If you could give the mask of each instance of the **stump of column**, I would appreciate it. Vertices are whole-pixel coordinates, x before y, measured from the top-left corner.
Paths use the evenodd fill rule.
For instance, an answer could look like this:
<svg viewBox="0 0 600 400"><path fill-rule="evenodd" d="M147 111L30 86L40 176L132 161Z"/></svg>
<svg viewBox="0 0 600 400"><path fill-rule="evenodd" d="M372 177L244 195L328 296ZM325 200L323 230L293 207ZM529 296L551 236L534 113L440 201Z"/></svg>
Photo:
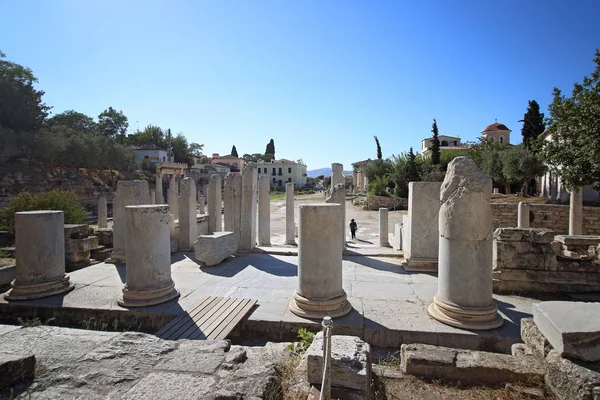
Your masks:
<svg viewBox="0 0 600 400"><path fill-rule="evenodd" d="M223 215L224 231L235 233L237 243L239 244L241 232L240 230L241 216L242 179L240 174L236 173L230 173L225 177L225 181L223 193Z"/></svg>
<svg viewBox="0 0 600 400"><path fill-rule="evenodd" d="M170 207L170 212L178 219L179 213L179 186L175 176L176 175L172 175L171 177L167 194L167 200Z"/></svg>
<svg viewBox="0 0 600 400"><path fill-rule="evenodd" d="M217 174L213 174L209 179L207 213L208 211L208 226L209 234L222 231L222 207L221 203L222 199L221 184L221 176Z"/></svg>
<svg viewBox="0 0 600 400"><path fill-rule="evenodd" d="M342 250L339 245L341 232L340 226L342 208L337 204L313 204L309 205L301 205L299 209L300 217L300 227L298 261L298 286L289 305L289 309L296 315L307 318L321 318L325 316L336 317L342 316L350 312L352 308L342 287Z"/></svg>
<svg viewBox="0 0 600 400"><path fill-rule="evenodd" d="M197 222L196 203L196 187L194 179L186 176L181 182L180 208L179 223L179 248L185 251L193 250L194 243L198 238Z"/></svg>
<svg viewBox="0 0 600 400"><path fill-rule="evenodd" d="M570 194L569 226L569 235L582 235L582 201L583 203L582 190L580 189L578 190L573 190Z"/></svg>
<svg viewBox="0 0 600 400"><path fill-rule="evenodd" d="M520 228L529 228L530 226L530 220L529 216L530 212L530 204L523 202L519 202L518 207L518 222L517 227Z"/></svg>
<svg viewBox="0 0 600 400"><path fill-rule="evenodd" d="M270 237L270 184L268 175L261 175L258 180L258 246L271 246Z"/></svg>
<svg viewBox="0 0 600 400"><path fill-rule="evenodd" d="M107 222L107 201L106 197L102 196L99 198L98 205L98 228L106 228L108 227Z"/></svg>
<svg viewBox="0 0 600 400"><path fill-rule="evenodd" d="M294 182L286 182L285 187L286 220L285 243L287 245L297 245L294 237Z"/></svg>
<svg viewBox="0 0 600 400"><path fill-rule="evenodd" d="M388 208L379 208L379 245L383 247L391 247L389 240L389 227Z"/></svg>
<svg viewBox="0 0 600 400"><path fill-rule="evenodd" d="M249 163L244 169L242 173L242 197L241 220L240 228L241 230L241 236L239 245L239 249L243 251L251 251L255 248L256 244L257 222L256 224L257 212L257 183L258 177L256 165Z"/></svg>
<svg viewBox="0 0 600 400"><path fill-rule="evenodd" d="M4 295L7 300L26 300L47 297L71 291L74 287L65 271L64 215L62 211L29 211L15 213L16 275L11 285L11 289Z"/></svg>
<svg viewBox="0 0 600 400"><path fill-rule="evenodd" d="M164 204L163 185L162 176L159 174L157 174L155 180L155 204Z"/></svg>
<svg viewBox="0 0 600 400"><path fill-rule="evenodd" d="M139 307L160 304L179 297L179 292L175 288L171 275L171 267L169 221L169 207L165 205L140 205L126 207L126 221L127 227L126 248L127 254L126 283L121 296L117 299L118 304L124 307Z"/></svg>
<svg viewBox="0 0 600 400"><path fill-rule="evenodd" d="M438 291L427 311L431 316L442 323L463 329L486 330L498 328L504 323L492 296L492 213L490 201L492 189L492 180L477 167L473 161L465 157L457 157L449 164L440 195L439 234L440 232L439 253Z"/></svg>
<svg viewBox="0 0 600 400"><path fill-rule="evenodd" d="M148 194L148 182L141 180L120 180L117 184L117 190L113 200L113 250L110 257L113 262L124 262L126 258L125 246L126 234L125 211L125 206L147 204L149 203Z"/></svg>

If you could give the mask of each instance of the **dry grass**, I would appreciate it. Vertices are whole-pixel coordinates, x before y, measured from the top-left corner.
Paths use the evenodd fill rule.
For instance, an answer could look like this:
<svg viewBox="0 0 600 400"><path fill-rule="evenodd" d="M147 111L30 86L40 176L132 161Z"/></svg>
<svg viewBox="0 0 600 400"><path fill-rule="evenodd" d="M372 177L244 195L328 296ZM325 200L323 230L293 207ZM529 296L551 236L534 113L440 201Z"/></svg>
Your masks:
<svg viewBox="0 0 600 400"><path fill-rule="evenodd" d="M306 400L308 396L308 389L302 378L307 372L302 373L299 369L302 357L294 353L290 353L286 361L277 372L278 372L280 382L280 386L277 390L273 390L264 397L268 400Z"/></svg>
<svg viewBox="0 0 600 400"><path fill-rule="evenodd" d="M13 258L0 258L0 267L3 267L15 265L15 259Z"/></svg>

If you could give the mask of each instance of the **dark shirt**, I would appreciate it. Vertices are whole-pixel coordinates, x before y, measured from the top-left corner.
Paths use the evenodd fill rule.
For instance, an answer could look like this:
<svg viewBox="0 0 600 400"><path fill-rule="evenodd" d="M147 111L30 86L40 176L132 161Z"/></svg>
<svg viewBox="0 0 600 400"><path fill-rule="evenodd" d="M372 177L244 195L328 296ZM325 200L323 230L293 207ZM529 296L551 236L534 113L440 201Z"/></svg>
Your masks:
<svg viewBox="0 0 600 400"><path fill-rule="evenodd" d="M356 222L351 222L350 225L350 229L354 231L358 230L357 229L357 225Z"/></svg>

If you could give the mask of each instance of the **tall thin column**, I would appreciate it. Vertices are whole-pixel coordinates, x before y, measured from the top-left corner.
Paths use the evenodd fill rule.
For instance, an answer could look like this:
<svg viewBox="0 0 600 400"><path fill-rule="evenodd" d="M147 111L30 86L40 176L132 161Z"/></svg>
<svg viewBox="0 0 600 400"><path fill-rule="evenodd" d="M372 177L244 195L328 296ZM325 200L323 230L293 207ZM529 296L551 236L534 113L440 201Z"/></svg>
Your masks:
<svg viewBox="0 0 600 400"><path fill-rule="evenodd" d="M222 207L221 176L217 174L213 174L209 179L208 196L208 226L209 234L222 231Z"/></svg>
<svg viewBox="0 0 600 400"><path fill-rule="evenodd" d="M341 242L342 250L346 249L346 205L345 198L346 200L345 190L345 186L341 183L331 187L331 192L330 196L326 199L326 203L337 204L341 205Z"/></svg>
<svg viewBox="0 0 600 400"><path fill-rule="evenodd" d="M179 217L179 186L175 175L171 175L167 196L168 203L170 207L170 213L174 215L176 219Z"/></svg>
<svg viewBox="0 0 600 400"><path fill-rule="evenodd" d="M466 157L457 157L449 163L444 181L441 188L440 199L441 203L439 225L440 236L439 253L438 292L428 310L431 316L442 323L460 328L478 330L489 330L501 326L503 322L492 296L492 213L490 201L492 190L492 180L478 168L474 162Z"/></svg>
<svg viewBox="0 0 600 400"><path fill-rule="evenodd" d="M241 236L240 223L241 225L241 211L242 189L242 176L238 173L230 173L226 176L223 193L224 221L224 231L233 232L236 236L237 243L239 243Z"/></svg>
<svg viewBox="0 0 600 400"><path fill-rule="evenodd" d="M530 226L530 220L529 216L530 212L530 204L522 201L518 203L518 222L517 227L520 228L529 228Z"/></svg>
<svg viewBox="0 0 600 400"><path fill-rule="evenodd" d="M98 228L107 228L107 200L105 196L101 196L99 199L98 204Z"/></svg>
<svg viewBox="0 0 600 400"><path fill-rule="evenodd" d="M347 314L352 308L342 287L342 250L339 245L341 232L341 206L337 204L304 204L299 207L299 219L300 227L298 265L298 286L289 305L289 309L295 314L307 318L323 318L324 316L337 317Z"/></svg>
<svg viewBox="0 0 600 400"><path fill-rule="evenodd" d="M343 164L339 163L333 163L332 166L331 187L332 189L339 184L343 184L345 190L345 179L343 173Z"/></svg>
<svg viewBox="0 0 600 400"><path fill-rule="evenodd" d="M71 291L74 287L65 271L64 215L62 211L29 211L15 213L16 253L16 278L11 284L11 288L5 295L6 300L25 300L41 298Z"/></svg>
<svg viewBox="0 0 600 400"><path fill-rule="evenodd" d="M268 175L263 175L258 178L258 246L271 246L270 237L270 184ZM287 211L286 213L286 219L287 217Z"/></svg>
<svg viewBox="0 0 600 400"><path fill-rule="evenodd" d="M288 182L285 184L286 194L285 192L286 206L286 228L285 245L296 245L294 234L295 229L294 220L294 182Z"/></svg>
<svg viewBox="0 0 600 400"><path fill-rule="evenodd" d="M120 180L117 184L117 190L113 200L113 250L110 257L113 262L124 262L126 257L125 248L126 231L125 216L125 206L134 205L149 204L149 199L148 182L141 180Z"/></svg>
<svg viewBox="0 0 600 400"><path fill-rule="evenodd" d="M383 247L391 247L389 241L389 230L388 209L386 208L379 208L379 245Z"/></svg>
<svg viewBox="0 0 600 400"><path fill-rule="evenodd" d="M569 235L582 235L582 204L583 200L582 193L582 189L571 191L570 196L569 223Z"/></svg>
<svg viewBox="0 0 600 400"><path fill-rule="evenodd" d="M127 254L126 283L121 296L117 300L118 304L124 307L139 307L160 304L179 297L179 292L175 288L171 275L170 237L169 230L170 211L168 205L139 205L126 207L126 221L127 227L126 248Z"/></svg>
<svg viewBox="0 0 600 400"><path fill-rule="evenodd" d="M196 203L196 188L195 181L190 177L186 177L181 182L180 208L179 223L179 248L186 251L193 250L194 243L198 238L197 222Z"/></svg>
<svg viewBox="0 0 600 400"><path fill-rule="evenodd" d="M239 249L243 251L250 251L254 249L256 245L256 241L257 225L256 221L257 217L257 183L258 177L256 165L250 162L244 169L242 175L242 200L241 225L241 237Z"/></svg>

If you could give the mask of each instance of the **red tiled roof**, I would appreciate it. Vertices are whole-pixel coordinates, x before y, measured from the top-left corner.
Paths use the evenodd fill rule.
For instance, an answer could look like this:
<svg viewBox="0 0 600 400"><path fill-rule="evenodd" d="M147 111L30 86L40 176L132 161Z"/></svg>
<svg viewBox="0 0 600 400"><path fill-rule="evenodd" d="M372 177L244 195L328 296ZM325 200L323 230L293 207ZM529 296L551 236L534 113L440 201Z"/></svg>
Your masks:
<svg viewBox="0 0 600 400"><path fill-rule="evenodd" d="M495 123L488 125L482 132L482 133L487 132L499 131L510 130L506 125L499 123L495 122Z"/></svg>

